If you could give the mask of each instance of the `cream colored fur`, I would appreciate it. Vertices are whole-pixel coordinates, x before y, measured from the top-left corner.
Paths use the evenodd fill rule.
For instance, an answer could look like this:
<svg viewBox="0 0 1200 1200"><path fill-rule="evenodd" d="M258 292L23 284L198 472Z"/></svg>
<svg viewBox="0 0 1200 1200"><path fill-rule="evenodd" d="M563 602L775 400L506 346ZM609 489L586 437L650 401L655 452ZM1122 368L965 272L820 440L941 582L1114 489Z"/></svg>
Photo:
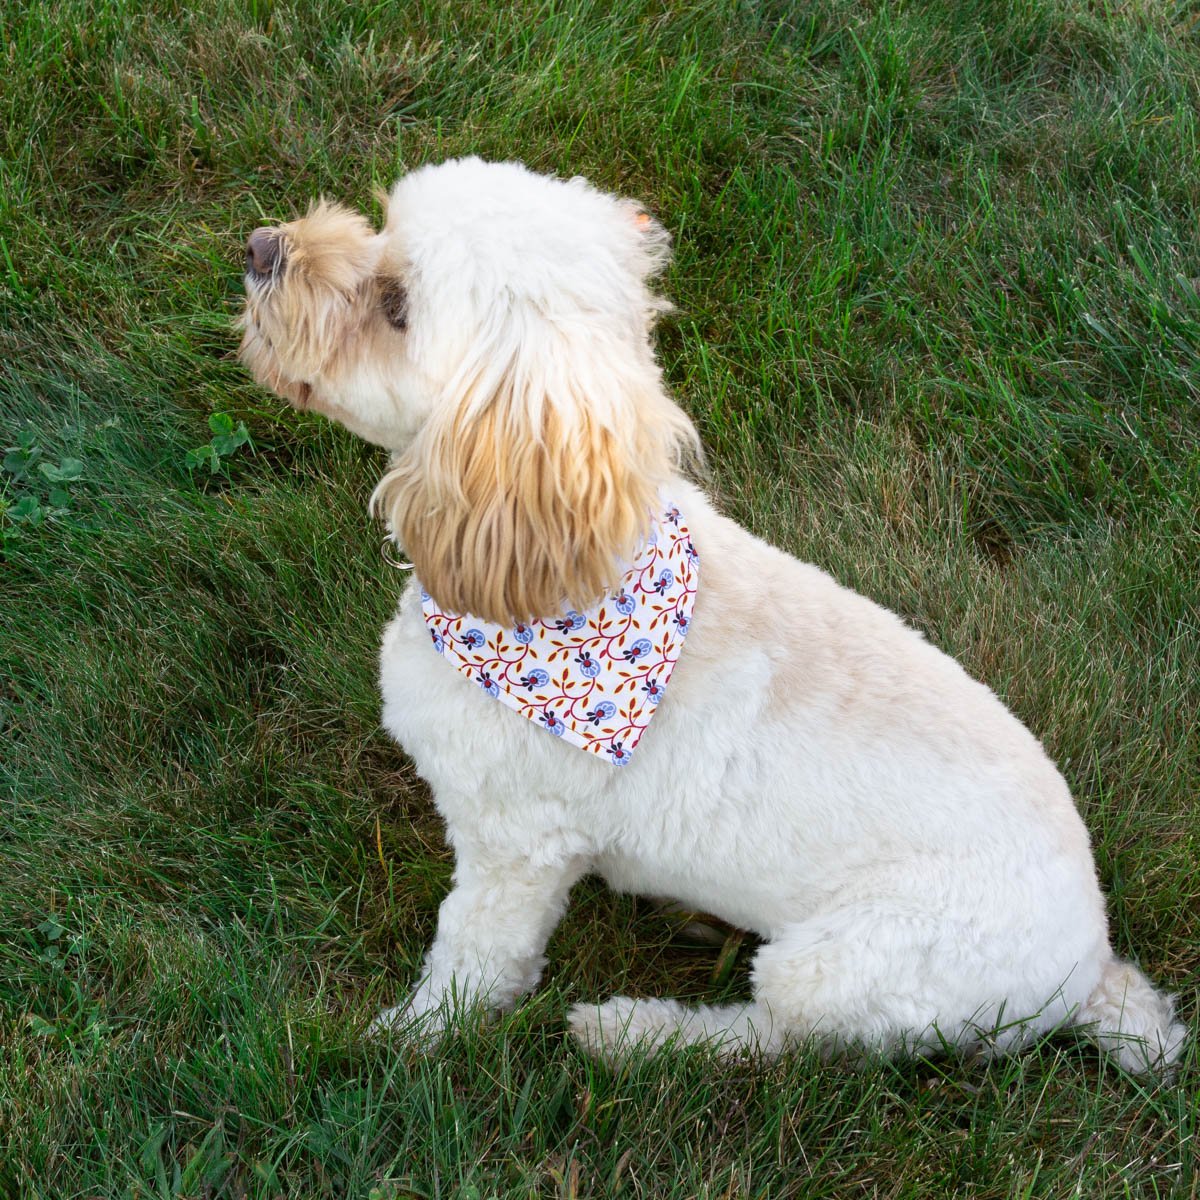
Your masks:
<svg viewBox="0 0 1200 1200"><path fill-rule="evenodd" d="M407 1002L381 1015L375 1027L428 1038L463 1004L505 1007L538 983L546 942L579 876L596 871L617 888L673 897L761 935L749 1005L692 1009L670 1000L620 998L574 1008L569 1024L582 1045L608 1058L642 1045L708 1041L725 1053L772 1052L812 1038L827 1048L1004 1050L1059 1025L1082 1024L1130 1070L1164 1069L1179 1056L1186 1032L1140 971L1113 956L1087 834L1061 777L1036 740L990 691L897 618L732 524L677 472L695 434L663 389L649 334L664 306L646 282L666 261L667 236L635 206L575 181L536 176L520 166L467 159L419 169L395 185L382 231L331 205L280 229L283 265L269 277L248 277L242 355L261 383L393 451L374 503L401 538L424 585L443 606L497 621L553 615L602 594L638 541L652 497L665 482L685 515L702 563L691 632L659 710L631 765L618 769L562 742L493 700L432 650L414 581L383 636L383 720L430 784L456 855L456 871L423 972ZM408 323L398 329L383 298L402 286Z"/></svg>

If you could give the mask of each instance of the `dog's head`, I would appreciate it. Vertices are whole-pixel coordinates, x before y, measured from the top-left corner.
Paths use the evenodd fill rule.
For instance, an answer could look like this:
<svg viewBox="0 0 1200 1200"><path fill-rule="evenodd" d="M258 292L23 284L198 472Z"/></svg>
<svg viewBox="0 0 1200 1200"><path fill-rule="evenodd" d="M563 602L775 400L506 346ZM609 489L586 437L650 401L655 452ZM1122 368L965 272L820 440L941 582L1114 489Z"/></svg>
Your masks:
<svg viewBox="0 0 1200 1200"><path fill-rule="evenodd" d="M239 323L243 333L239 356L257 381L301 409L315 409L339 421L364 438L394 448L415 431L415 416L399 397L402 389L414 394L421 383L400 378L409 363L405 354L405 296L401 280L386 273L383 239L362 215L323 201L312 206L304 218L282 225L255 229L246 245L245 304Z"/></svg>
<svg viewBox="0 0 1200 1200"><path fill-rule="evenodd" d="M655 319L667 306L647 285L668 259L669 237L638 205L601 193L583 181L539 176L514 163L494 164L471 158L423 168L403 177L392 190L382 231L342 207L320 203L302 220L252 233L248 246L241 357L258 381L299 407L320 411L393 452L393 463L372 501L396 532L429 593L445 608L500 622L538 618L591 604L615 583L646 533L658 490L697 443L693 427L663 390L649 337Z"/></svg>

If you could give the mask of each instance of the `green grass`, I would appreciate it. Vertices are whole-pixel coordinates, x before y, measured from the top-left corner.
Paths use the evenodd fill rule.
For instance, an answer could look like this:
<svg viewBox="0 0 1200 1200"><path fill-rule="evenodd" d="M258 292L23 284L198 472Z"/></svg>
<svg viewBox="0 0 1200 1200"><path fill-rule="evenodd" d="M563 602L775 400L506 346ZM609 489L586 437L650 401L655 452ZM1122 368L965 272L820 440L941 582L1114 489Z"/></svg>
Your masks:
<svg viewBox="0 0 1200 1200"><path fill-rule="evenodd" d="M400 582L382 563L364 504L382 464L376 452L256 391L232 359L243 238L261 219L291 216L320 191L371 208L371 190L414 164L466 152L521 160L642 198L678 237L667 289L679 306L659 337L671 387L701 426L721 503L749 527L900 612L1004 696L1061 763L1092 831L1118 946L1174 991L1194 1025L1200 964L1200 250L1200 22L1190 4L1045 0L877 4L846 0L379 5L25 3L0 3L0 438L39 457L0 471L0 1197L38 1197L1058 1197L1196 1196L1200 1069L1194 1048L1174 1085L1152 1087L1124 1077L1070 1037L1004 1063L823 1066L802 1053L772 1066L717 1067L700 1053L605 1074L563 1040L565 1003L619 991L711 998L746 994L746 950L728 979L653 909L585 882L553 944L547 989L499 1027L466 1030L429 1058L361 1040L366 1018L402 993L431 931L450 865L430 802L403 755L379 730L373 659ZM186 456L244 420L253 443L191 470ZM72 459L82 473L58 484L38 468Z"/></svg>

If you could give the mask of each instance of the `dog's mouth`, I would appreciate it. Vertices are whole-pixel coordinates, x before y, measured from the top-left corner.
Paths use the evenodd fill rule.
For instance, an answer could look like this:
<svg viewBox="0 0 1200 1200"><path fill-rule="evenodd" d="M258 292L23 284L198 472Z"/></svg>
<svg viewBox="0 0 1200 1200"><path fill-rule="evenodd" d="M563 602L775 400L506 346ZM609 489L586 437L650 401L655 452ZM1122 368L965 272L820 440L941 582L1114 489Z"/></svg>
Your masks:
<svg viewBox="0 0 1200 1200"><path fill-rule="evenodd" d="M299 411L307 411L312 407L313 387L308 381L288 379L277 370L270 372L270 378L258 380Z"/></svg>
<svg viewBox="0 0 1200 1200"><path fill-rule="evenodd" d="M257 381L300 411L311 410L314 390L310 382L287 377L280 369L279 356L263 326L263 306L270 306L272 293L287 268L288 244L281 230L270 227L261 227L254 230L247 241L245 256L245 282L246 306L239 323L245 334L239 354Z"/></svg>
<svg viewBox="0 0 1200 1200"><path fill-rule="evenodd" d="M262 329L253 299L248 292L247 304L237 324L244 333L236 356L249 369L252 376L258 383L287 401L295 408L302 411L310 408L313 394L313 385L308 381L289 378L281 371L279 359L270 338Z"/></svg>
<svg viewBox="0 0 1200 1200"><path fill-rule="evenodd" d="M272 381L262 380L269 388L298 411L307 411L312 407L313 387L308 381L288 380L277 374Z"/></svg>

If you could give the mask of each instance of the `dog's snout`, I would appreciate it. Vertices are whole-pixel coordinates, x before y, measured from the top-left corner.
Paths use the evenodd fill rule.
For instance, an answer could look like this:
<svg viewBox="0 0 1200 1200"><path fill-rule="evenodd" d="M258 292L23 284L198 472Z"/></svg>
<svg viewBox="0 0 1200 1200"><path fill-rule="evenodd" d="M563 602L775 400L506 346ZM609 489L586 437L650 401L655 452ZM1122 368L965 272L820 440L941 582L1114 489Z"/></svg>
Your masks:
<svg viewBox="0 0 1200 1200"><path fill-rule="evenodd" d="M249 273L259 276L267 275L276 271L282 264L283 251L280 237L273 229L263 227L255 230L248 239L246 250L246 268Z"/></svg>

